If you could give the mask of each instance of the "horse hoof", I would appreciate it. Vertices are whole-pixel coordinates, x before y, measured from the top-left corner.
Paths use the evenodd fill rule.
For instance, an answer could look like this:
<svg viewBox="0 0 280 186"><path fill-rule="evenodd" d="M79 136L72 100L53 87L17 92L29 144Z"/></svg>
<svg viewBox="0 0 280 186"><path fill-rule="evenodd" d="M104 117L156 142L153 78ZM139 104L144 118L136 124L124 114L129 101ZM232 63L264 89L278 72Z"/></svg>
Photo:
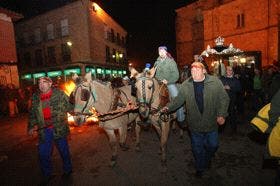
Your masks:
<svg viewBox="0 0 280 186"><path fill-rule="evenodd" d="M110 166L113 167L115 167L117 163L117 156L116 155L111 157L111 162Z"/></svg>
<svg viewBox="0 0 280 186"><path fill-rule="evenodd" d="M123 143L122 144L121 142L120 147L122 151L126 151L130 149L129 146Z"/></svg>
<svg viewBox="0 0 280 186"><path fill-rule="evenodd" d="M161 164L161 171L162 173L166 173L167 171L167 165L166 161L162 161Z"/></svg>
<svg viewBox="0 0 280 186"><path fill-rule="evenodd" d="M111 161L111 164L110 165L112 168L116 166L117 162L115 161Z"/></svg>

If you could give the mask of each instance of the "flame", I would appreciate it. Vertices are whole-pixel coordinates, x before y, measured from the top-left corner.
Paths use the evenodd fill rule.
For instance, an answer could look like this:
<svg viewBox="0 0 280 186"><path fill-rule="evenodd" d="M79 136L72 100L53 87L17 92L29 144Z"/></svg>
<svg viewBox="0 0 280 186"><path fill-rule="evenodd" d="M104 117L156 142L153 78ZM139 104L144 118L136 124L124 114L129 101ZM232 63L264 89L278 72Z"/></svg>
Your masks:
<svg viewBox="0 0 280 186"><path fill-rule="evenodd" d="M67 113L68 119L68 124L74 124L74 118L71 114Z"/></svg>
<svg viewBox="0 0 280 186"><path fill-rule="evenodd" d="M67 94L69 97L71 93L73 90L74 90L76 85L75 84L73 81L69 81L67 82L63 85L63 89L66 95Z"/></svg>
<svg viewBox="0 0 280 186"><path fill-rule="evenodd" d="M98 122L99 121L98 117L98 113L94 107L93 106L90 110L89 108L89 111L92 115L89 117L88 117L86 121L89 122Z"/></svg>

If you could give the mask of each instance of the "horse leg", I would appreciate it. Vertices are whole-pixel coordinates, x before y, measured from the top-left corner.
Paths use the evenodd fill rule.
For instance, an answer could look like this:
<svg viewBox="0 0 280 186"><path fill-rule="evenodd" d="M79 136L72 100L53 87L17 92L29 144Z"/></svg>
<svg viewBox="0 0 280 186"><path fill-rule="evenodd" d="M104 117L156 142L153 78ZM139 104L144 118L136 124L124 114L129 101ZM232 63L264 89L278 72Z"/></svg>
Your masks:
<svg viewBox="0 0 280 186"><path fill-rule="evenodd" d="M179 129L179 143L183 143L184 142L183 137L183 131L184 133L183 129Z"/></svg>
<svg viewBox="0 0 280 186"><path fill-rule="evenodd" d="M125 142L126 142L127 132L127 124L122 125L119 129L120 143L120 145L119 143L121 149L124 151L126 151L130 148L129 147Z"/></svg>
<svg viewBox="0 0 280 186"><path fill-rule="evenodd" d="M167 163L166 155L167 143L170 127L170 123L168 122L162 122L161 127L162 125L161 130L161 137L160 139L161 153L162 151L161 158L162 172L166 172L167 170L167 165L166 161Z"/></svg>
<svg viewBox="0 0 280 186"><path fill-rule="evenodd" d="M139 152L141 151L140 142L140 137L141 127L137 124L137 120L138 121L141 119L137 118L135 127L136 141L136 151Z"/></svg>
<svg viewBox="0 0 280 186"><path fill-rule="evenodd" d="M111 162L111 166L114 167L116 165L117 161L117 143L116 136L114 132L114 130L107 130L105 129L106 132L109 138L109 141L112 152Z"/></svg>

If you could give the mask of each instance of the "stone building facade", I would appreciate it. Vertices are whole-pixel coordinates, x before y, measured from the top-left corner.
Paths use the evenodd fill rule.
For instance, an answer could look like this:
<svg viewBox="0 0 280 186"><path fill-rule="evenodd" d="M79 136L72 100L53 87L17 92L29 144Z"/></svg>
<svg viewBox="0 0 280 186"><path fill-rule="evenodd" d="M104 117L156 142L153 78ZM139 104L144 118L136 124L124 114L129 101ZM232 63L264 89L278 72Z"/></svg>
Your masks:
<svg viewBox="0 0 280 186"><path fill-rule="evenodd" d="M176 23L177 61L182 65L191 63L193 60L193 55L199 54L206 49L207 45L215 46L214 40L219 36L223 37L225 41L224 45L227 46L231 43L237 48L239 48L244 51L243 55L238 57L242 58L241 63L253 63L260 68L272 64L274 60L279 60L280 41L280 0L257 0L253 1L243 0L200 0L196 2L176 10L177 14ZM237 59L224 59L226 61L235 60Z"/></svg>
<svg viewBox="0 0 280 186"><path fill-rule="evenodd" d="M13 84L17 87L19 86L18 70L17 65L17 59L16 46L14 28L13 21L16 21L22 18L22 15L19 14L14 12L0 7L0 85L4 85Z"/></svg>
<svg viewBox="0 0 280 186"><path fill-rule="evenodd" d="M127 34L126 30L115 21L101 8L97 4L87 0L79 0L28 19L20 22L16 24L17 45L18 49L20 65L20 72L22 81L35 83L37 78L41 76L48 76L55 79L59 78L66 80L70 78L70 73L75 72L82 75L89 71L98 78L108 78L114 76L121 76L126 74L127 65L126 54L126 38Z"/></svg>

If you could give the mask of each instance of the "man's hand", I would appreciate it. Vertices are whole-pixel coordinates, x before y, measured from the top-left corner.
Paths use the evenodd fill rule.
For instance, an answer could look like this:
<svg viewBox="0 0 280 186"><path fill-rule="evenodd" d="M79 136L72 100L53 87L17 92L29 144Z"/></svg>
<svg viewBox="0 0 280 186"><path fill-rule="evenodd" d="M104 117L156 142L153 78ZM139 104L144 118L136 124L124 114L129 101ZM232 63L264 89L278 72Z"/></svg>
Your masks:
<svg viewBox="0 0 280 186"><path fill-rule="evenodd" d="M225 85L224 87L226 90L230 90L231 89L229 85Z"/></svg>
<svg viewBox="0 0 280 186"><path fill-rule="evenodd" d="M36 129L33 128L29 129L28 134L28 135L32 136L34 134L35 130Z"/></svg>
<svg viewBox="0 0 280 186"><path fill-rule="evenodd" d="M167 106L163 107L160 111L162 113L167 113L169 110Z"/></svg>
<svg viewBox="0 0 280 186"><path fill-rule="evenodd" d="M220 116L217 117L217 122L219 125L223 125L225 122L225 118Z"/></svg>
<svg viewBox="0 0 280 186"><path fill-rule="evenodd" d="M163 79L162 82L163 83L167 85L168 81L165 79Z"/></svg>

